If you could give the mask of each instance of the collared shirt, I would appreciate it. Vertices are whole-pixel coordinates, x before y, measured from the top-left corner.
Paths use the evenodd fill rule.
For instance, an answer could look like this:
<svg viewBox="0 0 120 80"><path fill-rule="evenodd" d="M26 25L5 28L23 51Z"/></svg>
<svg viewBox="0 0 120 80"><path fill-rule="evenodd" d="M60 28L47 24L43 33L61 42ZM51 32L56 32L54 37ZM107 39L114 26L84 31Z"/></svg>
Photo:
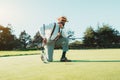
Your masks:
<svg viewBox="0 0 120 80"><path fill-rule="evenodd" d="M59 26L57 22L56 25L56 26L54 31L52 35L52 37L51 34L54 27L54 23L52 23L41 27L40 30L41 35L42 37L47 39L50 40L54 40L56 38L59 31ZM64 37L68 37L66 35L65 28L61 29L60 27L60 32L63 32L60 34ZM51 36L51 38L49 37Z"/></svg>

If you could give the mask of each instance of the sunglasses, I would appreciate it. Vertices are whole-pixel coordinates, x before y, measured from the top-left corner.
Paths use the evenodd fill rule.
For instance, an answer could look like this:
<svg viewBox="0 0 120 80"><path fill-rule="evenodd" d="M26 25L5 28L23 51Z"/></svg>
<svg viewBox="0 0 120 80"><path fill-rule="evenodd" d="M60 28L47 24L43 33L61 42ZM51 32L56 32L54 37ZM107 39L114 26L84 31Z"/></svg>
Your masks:
<svg viewBox="0 0 120 80"><path fill-rule="evenodd" d="M57 24L62 24L64 27L65 23L65 22L62 21Z"/></svg>

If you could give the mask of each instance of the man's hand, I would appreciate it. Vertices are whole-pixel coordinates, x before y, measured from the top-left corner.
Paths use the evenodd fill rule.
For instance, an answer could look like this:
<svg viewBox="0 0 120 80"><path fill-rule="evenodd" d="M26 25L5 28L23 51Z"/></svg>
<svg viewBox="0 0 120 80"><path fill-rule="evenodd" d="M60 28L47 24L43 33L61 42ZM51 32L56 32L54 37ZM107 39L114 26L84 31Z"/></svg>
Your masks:
<svg viewBox="0 0 120 80"><path fill-rule="evenodd" d="M47 39L45 37L43 40L44 45L45 44L47 43Z"/></svg>
<svg viewBox="0 0 120 80"><path fill-rule="evenodd" d="M57 35L57 37L53 40L58 40L60 37L61 35L60 31Z"/></svg>
<svg viewBox="0 0 120 80"><path fill-rule="evenodd" d="M59 31L57 35L59 37L61 34Z"/></svg>

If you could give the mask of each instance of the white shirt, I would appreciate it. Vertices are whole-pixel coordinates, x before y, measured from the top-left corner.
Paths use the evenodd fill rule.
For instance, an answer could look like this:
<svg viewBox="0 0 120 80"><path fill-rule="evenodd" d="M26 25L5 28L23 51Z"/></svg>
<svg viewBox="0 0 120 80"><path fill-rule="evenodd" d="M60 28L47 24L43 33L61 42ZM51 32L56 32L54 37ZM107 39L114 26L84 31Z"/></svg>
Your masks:
<svg viewBox="0 0 120 80"><path fill-rule="evenodd" d="M44 27L43 26L40 28L40 33L41 33L41 35L43 38L46 38L47 40L54 40L56 38L59 31L59 26L58 23L56 23L56 26L54 31L50 39L50 36L54 27L54 23L52 23L47 25L45 25L45 30L44 30ZM62 31L62 34L61 34L63 37L67 37L66 32L65 32L65 28L62 29L60 28L60 33ZM45 32L44 32L45 31Z"/></svg>

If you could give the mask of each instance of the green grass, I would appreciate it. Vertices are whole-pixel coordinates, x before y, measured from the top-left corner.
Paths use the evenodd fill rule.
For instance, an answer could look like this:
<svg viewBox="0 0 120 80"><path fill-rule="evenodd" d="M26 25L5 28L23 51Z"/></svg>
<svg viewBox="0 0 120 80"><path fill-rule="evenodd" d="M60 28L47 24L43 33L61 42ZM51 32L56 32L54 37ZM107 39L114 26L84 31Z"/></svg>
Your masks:
<svg viewBox="0 0 120 80"><path fill-rule="evenodd" d="M20 56L29 55L33 55L40 54L40 51L38 50L34 51L0 51L0 57L4 57L13 56Z"/></svg>
<svg viewBox="0 0 120 80"><path fill-rule="evenodd" d="M54 58L54 62L52 62L48 64L44 64L40 59L40 55L19 56L5 57L0 57L0 80L120 80L120 49L100 49L96 50L70 50L67 55L67 56L70 60L71 58L73 62L59 62L59 61L61 54L62 51L60 50L55 50ZM39 53L39 51L26 51L26 53ZM11 51L10 50L11 54L18 53L17 51ZM24 53L24 50L23 52L21 51L20 53ZM1 55L3 53L1 52L0 52ZM3 52L4 54L5 52L5 51ZM8 51L6 52L7 54L8 52Z"/></svg>

